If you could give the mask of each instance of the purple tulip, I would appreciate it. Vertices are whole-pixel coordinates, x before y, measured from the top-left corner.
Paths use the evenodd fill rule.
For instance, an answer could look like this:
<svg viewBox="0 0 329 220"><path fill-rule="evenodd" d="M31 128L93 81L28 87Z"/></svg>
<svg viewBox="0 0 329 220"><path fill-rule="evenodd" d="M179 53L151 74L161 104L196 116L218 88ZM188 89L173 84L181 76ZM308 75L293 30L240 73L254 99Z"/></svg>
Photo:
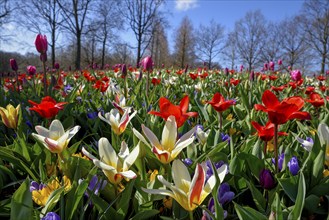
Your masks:
<svg viewBox="0 0 329 220"><path fill-rule="evenodd" d="M292 80L297 81L301 80L302 79L302 75L300 71L301 70L296 69L298 70L294 70L290 72L290 73Z"/></svg>
<svg viewBox="0 0 329 220"><path fill-rule="evenodd" d="M229 74L229 69L226 67L224 71L226 76L230 75Z"/></svg>
<svg viewBox="0 0 329 220"><path fill-rule="evenodd" d="M40 220L60 220L61 219L59 215L54 212L49 212Z"/></svg>
<svg viewBox="0 0 329 220"><path fill-rule="evenodd" d="M58 64L57 61L54 65L54 67L57 71L60 67L59 62Z"/></svg>
<svg viewBox="0 0 329 220"><path fill-rule="evenodd" d="M252 81L254 81L255 77L255 74L253 70L250 72L249 80Z"/></svg>
<svg viewBox="0 0 329 220"><path fill-rule="evenodd" d="M145 68L147 71L151 71L152 69L153 61L151 57L149 56L145 57L142 61L141 64L144 70Z"/></svg>
<svg viewBox="0 0 329 220"><path fill-rule="evenodd" d="M13 71L17 71L18 70L18 66L16 60L14 59L10 59L10 65Z"/></svg>
<svg viewBox="0 0 329 220"><path fill-rule="evenodd" d="M295 156L293 156L290 160L287 165L289 169L289 170L293 176L297 175L298 172L300 168L298 162L297 157Z"/></svg>
<svg viewBox="0 0 329 220"><path fill-rule="evenodd" d="M38 34L36 37L35 41L35 45L38 52L42 54L45 54L47 52L48 46L47 39L46 35L44 35Z"/></svg>
<svg viewBox="0 0 329 220"><path fill-rule="evenodd" d="M29 66L27 66L27 71L30 76L31 76L35 75L36 71L36 67L31 65Z"/></svg>
<svg viewBox="0 0 329 220"><path fill-rule="evenodd" d="M274 188L276 186L274 177L270 170L266 169L262 169L259 176L260 186L261 184L262 188L269 190Z"/></svg>
<svg viewBox="0 0 329 220"><path fill-rule="evenodd" d="M126 64L123 64L121 67L121 73L123 77L126 77L127 75L127 69Z"/></svg>

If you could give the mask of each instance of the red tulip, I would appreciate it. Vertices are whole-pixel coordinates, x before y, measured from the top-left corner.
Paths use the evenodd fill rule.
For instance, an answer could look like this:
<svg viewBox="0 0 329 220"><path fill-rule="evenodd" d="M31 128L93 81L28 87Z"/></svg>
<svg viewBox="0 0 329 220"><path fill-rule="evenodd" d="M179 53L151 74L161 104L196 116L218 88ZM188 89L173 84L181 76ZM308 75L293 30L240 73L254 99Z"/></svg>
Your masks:
<svg viewBox="0 0 329 220"><path fill-rule="evenodd" d="M315 92L314 92L309 95L309 99L305 100L305 101L310 103L311 104L315 107L320 107L324 105L324 100L321 96L321 95Z"/></svg>
<svg viewBox="0 0 329 220"><path fill-rule="evenodd" d="M31 76L35 75L36 71L36 67L34 66L30 66L32 65L28 66L27 65L27 70L29 75Z"/></svg>
<svg viewBox="0 0 329 220"><path fill-rule="evenodd" d="M44 35L38 34L35 40L35 44L36 48L39 53L44 54L47 52L48 46L47 39L46 35Z"/></svg>
<svg viewBox="0 0 329 220"><path fill-rule="evenodd" d="M40 116L47 119L51 119L52 118L58 114L59 110L61 110L65 107L62 106L68 103L67 102L63 102L57 103L52 97L48 96L47 96L42 99L40 104L33 102L35 101L28 100L28 102L33 106L28 109L37 112Z"/></svg>
<svg viewBox="0 0 329 220"><path fill-rule="evenodd" d="M152 111L148 113L151 114L161 117L165 120L172 114L175 118L177 125L178 128L182 126L189 117L195 117L199 116L197 112L187 112L189 104L189 98L187 94L182 100L181 99L180 105L174 105L167 99L163 97L160 98L159 102L160 112Z"/></svg>
<svg viewBox="0 0 329 220"><path fill-rule="evenodd" d="M288 120L295 119L310 119L311 117L309 113L307 112L302 112L300 111L301 109L304 105L304 101L301 97L293 96L295 97L291 97L284 99L281 103L278 99L270 90L266 90L263 94L262 96L262 100L264 104L264 106L259 104L255 104L255 110L260 110L268 113L269 121L277 125L286 123Z"/></svg>
<svg viewBox="0 0 329 220"><path fill-rule="evenodd" d="M225 98L219 93L215 93L212 99L213 100L208 101L209 104L218 112L222 112L229 108L230 106L235 104L235 101L233 100L225 100Z"/></svg>
<svg viewBox="0 0 329 220"><path fill-rule="evenodd" d="M266 122L268 123L264 126L261 126L261 125L254 121L250 122L257 131L258 137L262 140L266 142L267 142L273 139L274 135L274 124L270 122ZM283 135L287 135L287 133L283 132L278 132L278 134L282 136Z"/></svg>

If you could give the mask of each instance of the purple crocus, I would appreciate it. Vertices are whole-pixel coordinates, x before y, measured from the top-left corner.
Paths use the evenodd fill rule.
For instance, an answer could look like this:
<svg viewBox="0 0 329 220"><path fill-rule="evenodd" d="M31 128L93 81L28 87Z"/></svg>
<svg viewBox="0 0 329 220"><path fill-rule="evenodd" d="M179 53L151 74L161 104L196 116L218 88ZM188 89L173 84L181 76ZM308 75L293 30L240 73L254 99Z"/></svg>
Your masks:
<svg viewBox="0 0 329 220"><path fill-rule="evenodd" d="M300 169L297 158L296 156L293 156L290 160L287 165L289 169L289 170L293 176L297 175L297 174Z"/></svg>
<svg viewBox="0 0 329 220"><path fill-rule="evenodd" d="M212 162L209 160L207 160L206 163L207 168L206 171L206 181L205 181L206 183L208 179L214 174L212 166ZM225 162L224 161L221 161L214 163L214 168L215 166L216 170L220 168L221 166L225 164ZM229 172L229 169L226 171Z"/></svg>
<svg viewBox="0 0 329 220"><path fill-rule="evenodd" d="M189 167L190 166L193 164L193 160L189 158L184 158L186 159L182 159L182 161L185 165Z"/></svg>
<svg viewBox="0 0 329 220"><path fill-rule="evenodd" d="M60 220L61 219L59 215L54 212L49 212L40 220Z"/></svg>
<svg viewBox="0 0 329 220"><path fill-rule="evenodd" d="M99 180L97 176L98 175L94 175L90 181L88 187L88 189L96 195L100 194L99 193L99 191L103 190L107 183L107 181L105 180ZM85 194L88 198L90 196L87 190L85 193ZM85 180L80 179L79 182L79 184L83 181Z"/></svg>
<svg viewBox="0 0 329 220"><path fill-rule="evenodd" d="M235 193L231 191L230 192L230 187L228 183L225 182L220 185L220 187L218 191L218 200L220 204L225 205L223 204L228 203L232 201L235 195Z"/></svg>
<svg viewBox="0 0 329 220"><path fill-rule="evenodd" d="M30 187L30 192L31 192L35 190L41 190L46 186L43 184L38 184L37 182L33 181L32 180Z"/></svg>
<svg viewBox="0 0 329 220"><path fill-rule="evenodd" d="M278 159L278 166L279 170L282 170L283 163L285 154L284 153L280 154L280 155ZM272 162L275 166L275 160L276 159L272 158Z"/></svg>
<svg viewBox="0 0 329 220"><path fill-rule="evenodd" d="M222 142L223 142L227 141L229 145L230 143L230 136L228 134L222 133L221 134L221 138Z"/></svg>

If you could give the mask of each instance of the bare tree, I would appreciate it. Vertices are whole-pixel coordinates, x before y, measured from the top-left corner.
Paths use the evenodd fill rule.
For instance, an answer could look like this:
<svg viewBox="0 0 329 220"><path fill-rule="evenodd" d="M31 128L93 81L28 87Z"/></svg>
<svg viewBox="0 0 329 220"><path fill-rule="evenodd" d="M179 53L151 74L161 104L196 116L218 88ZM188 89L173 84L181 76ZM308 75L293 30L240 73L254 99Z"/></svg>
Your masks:
<svg viewBox="0 0 329 220"><path fill-rule="evenodd" d="M13 4L10 3L13 3L8 0L0 0L0 28L3 28L4 25L10 23L11 21L12 14L16 9ZM4 35L2 30L0 33L0 40L6 40L11 36Z"/></svg>
<svg viewBox="0 0 329 220"><path fill-rule="evenodd" d="M280 34L280 33L282 29L281 25L276 23L270 22L267 26L264 38L265 40L264 45L262 48L260 55L260 61L264 63L267 63L271 61L276 61L281 58L282 54L282 42L284 37Z"/></svg>
<svg viewBox="0 0 329 220"><path fill-rule="evenodd" d="M136 62L138 67L141 59L146 49L150 43L152 31L152 26L155 21L156 15L160 14L159 13L159 9L160 5L165 1L163 0L135 0L133 1L129 0L125 0L127 11L124 12L128 21L130 27L134 33L137 41L137 58Z"/></svg>
<svg viewBox="0 0 329 220"><path fill-rule="evenodd" d="M36 33L42 33L48 35L48 43L51 49L51 61L53 69L56 59L56 53L55 55L56 47L56 42L58 38L59 32L59 27L62 21L60 14L60 10L56 0L45 0L41 1L37 0L27 0L20 3L20 12L22 16L19 17L19 23L24 25L27 30ZM48 33L50 34L50 39L48 34Z"/></svg>
<svg viewBox="0 0 329 220"><path fill-rule="evenodd" d="M224 27L213 20L211 20L208 26L202 25L200 25L200 26L196 32L196 50L199 56L199 57L202 61L206 61L208 64L208 68L211 69L213 60L222 52L224 45Z"/></svg>
<svg viewBox="0 0 329 220"><path fill-rule="evenodd" d="M246 13L245 17L239 20L235 23L234 32L235 41L237 46L237 52L239 56L242 61L247 63L249 71L251 70L255 64L258 64L261 51L264 45L264 37L266 22L264 15L262 14L260 10L255 11L251 11Z"/></svg>
<svg viewBox="0 0 329 220"><path fill-rule="evenodd" d="M305 60L309 60L310 49L308 44L305 42L307 41L303 27L300 23L300 17L297 16L283 21L279 25L280 29L279 38L281 39L282 51L282 56L284 64L286 64L286 67L290 66L293 70L294 67L301 67Z"/></svg>
<svg viewBox="0 0 329 220"><path fill-rule="evenodd" d="M151 42L149 46L150 54L156 67L160 67L163 64L167 65L169 61L168 59L169 55L169 47L164 25L167 26L166 22L165 24L161 19L158 19L153 25L152 29L152 33Z"/></svg>
<svg viewBox="0 0 329 220"><path fill-rule="evenodd" d="M233 69L234 69L236 62L237 58L238 60L237 53L237 48L235 39L234 32L230 32L232 33L229 33L227 39L225 43L225 46L223 50L224 57L222 58L225 60L230 64L230 68Z"/></svg>
<svg viewBox="0 0 329 220"><path fill-rule="evenodd" d="M307 0L304 2L303 9L304 26L308 39L308 41L317 54L321 57L321 69L320 73L324 75L325 67L327 60L329 48L329 1L313 0Z"/></svg>
<svg viewBox="0 0 329 220"><path fill-rule="evenodd" d="M195 59L195 38L193 30L193 26L191 21L188 17L184 17L180 24L180 25L175 32L175 38L174 36L175 46L174 57L177 65L181 68L184 68L186 64L190 65L194 63Z"/></svg>
<svg viewBox="0 0 329 220"><path fill-rule="evenodd" d="M75 36L76 44L76 48L75 67L76 69L80 69L81 61L81 46L82 36L84 32L83 31L86 25L89 11L90 11L91 5L92 0L57 0L58 3L61 9L61 13L64 18L67 21L62 23L62 27L64 28Z"/></svg>

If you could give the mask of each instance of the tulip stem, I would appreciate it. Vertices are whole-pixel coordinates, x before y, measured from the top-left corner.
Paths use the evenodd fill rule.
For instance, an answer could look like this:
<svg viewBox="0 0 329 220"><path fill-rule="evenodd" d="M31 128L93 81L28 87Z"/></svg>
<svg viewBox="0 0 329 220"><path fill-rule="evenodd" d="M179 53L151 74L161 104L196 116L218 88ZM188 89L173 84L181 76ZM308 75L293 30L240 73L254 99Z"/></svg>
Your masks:
<svg viewBox="0 0 329 220"><path fill-rule="evenodd" d="M44 96L47 96L47 83L46 68L46 63L47 62L43 61L43 65L44 77Z"/></svg>
<svg viewBox="0 0 329 220"><path fill-rule="evenodd" d="M278 173L278 143L277 145L278 137L278 124L274 124L274 142L275 158L275 172Z"/></svg>
<svg viewBox="0 0 329 220"><path fill-rule="evenodd" d="M195 219L193 217L193 211L189 211L189 219L191 220Z"/></svg>
<svg viewBox="0 0 329 220"><path fill-rule="evenodd" d="M19 82L18 73L19 72L15 71L16 79L16 83L18 95L20 93L19 88Z"/></svg>
<svg viewBox="0 0 329 220"><path fill-rule="evenodd" d="M222 112L216 112L218 113L219 123L219 130L222 131L222 125L223 121L222 116Z"/></svg>

